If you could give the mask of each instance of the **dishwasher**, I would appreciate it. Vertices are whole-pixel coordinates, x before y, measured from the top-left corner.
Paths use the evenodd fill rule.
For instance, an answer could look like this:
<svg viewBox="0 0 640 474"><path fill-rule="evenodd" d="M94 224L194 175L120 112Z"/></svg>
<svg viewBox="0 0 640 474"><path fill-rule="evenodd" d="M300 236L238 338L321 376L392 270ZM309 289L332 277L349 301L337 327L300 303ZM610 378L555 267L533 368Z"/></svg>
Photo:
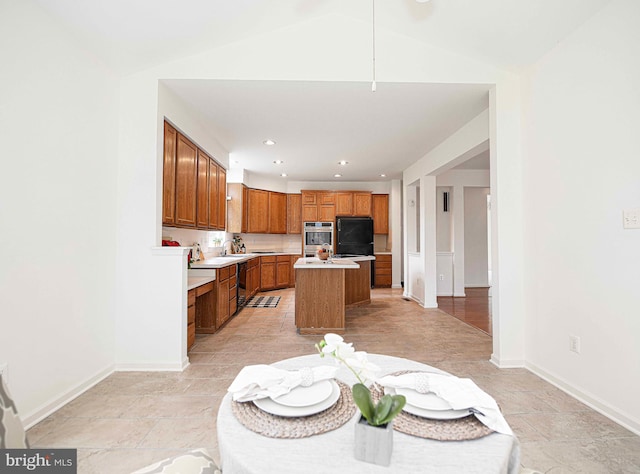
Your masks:
<svg viewBox="0 0 640 474"><path fill-rule="evenodd" d="M239 310L246 305L247 277L247 266L248 262L245 261L237 264L237 273L238 277L237 284L237 305Z"/></svg>

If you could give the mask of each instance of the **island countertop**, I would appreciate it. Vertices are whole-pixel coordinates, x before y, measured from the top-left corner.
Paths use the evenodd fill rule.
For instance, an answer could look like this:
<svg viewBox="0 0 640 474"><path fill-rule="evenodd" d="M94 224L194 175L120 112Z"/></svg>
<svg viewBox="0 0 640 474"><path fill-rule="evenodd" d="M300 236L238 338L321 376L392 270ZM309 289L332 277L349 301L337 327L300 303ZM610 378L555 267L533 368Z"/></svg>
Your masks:
<svg viewBox="0 0 640 474"><path fill-rule="evenodd" d="M329 260L322 260L317 257L305 257L297 260L294 266L295 269L314 268L333 268L340 269L338 268L351 269L358 268L359 266L357 262L375 260L375 256L353 256L355 257L343 258L337 258L335 257Z"/></svg>

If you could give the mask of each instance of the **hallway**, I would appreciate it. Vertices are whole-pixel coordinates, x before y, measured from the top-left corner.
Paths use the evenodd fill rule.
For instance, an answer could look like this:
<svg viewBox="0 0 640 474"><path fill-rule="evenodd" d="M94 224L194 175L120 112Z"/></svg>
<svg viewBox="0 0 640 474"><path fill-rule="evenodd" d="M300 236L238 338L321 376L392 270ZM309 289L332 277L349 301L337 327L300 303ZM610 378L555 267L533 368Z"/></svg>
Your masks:
<svg viewBox="0 0 640 474"><path fill-rule="evenodd" d="M489 297L489 287L484 288L465 288L466 297L437 297L438 308L443 311L459 320L464 322L478 329L491 336L492 332L491 295Z"/></svg>

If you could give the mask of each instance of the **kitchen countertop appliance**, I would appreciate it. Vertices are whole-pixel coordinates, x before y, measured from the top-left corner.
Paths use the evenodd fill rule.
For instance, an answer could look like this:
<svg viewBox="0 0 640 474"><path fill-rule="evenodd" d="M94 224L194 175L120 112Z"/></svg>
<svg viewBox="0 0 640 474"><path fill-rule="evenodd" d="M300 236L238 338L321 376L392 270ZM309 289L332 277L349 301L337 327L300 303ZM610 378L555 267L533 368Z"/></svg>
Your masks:
<svg viewBox="0 0 640 474"><path fill-rule="evenodd" d="M317 251L322 248L323 244L328 244L332 249L334 244L334 227L332 222L304 222L303 228L304 236L304 246L303 251L305 257L315 257Z"/></svg>
<svg viewBox="0 0 640 474"><path fill-rule="evenodd" d="M373 219L369 217L352 217L336 216L336 256L359 255L374 255L374 242ZM371 286L374 287L375 267L375 261L371 261Z"/></svg>

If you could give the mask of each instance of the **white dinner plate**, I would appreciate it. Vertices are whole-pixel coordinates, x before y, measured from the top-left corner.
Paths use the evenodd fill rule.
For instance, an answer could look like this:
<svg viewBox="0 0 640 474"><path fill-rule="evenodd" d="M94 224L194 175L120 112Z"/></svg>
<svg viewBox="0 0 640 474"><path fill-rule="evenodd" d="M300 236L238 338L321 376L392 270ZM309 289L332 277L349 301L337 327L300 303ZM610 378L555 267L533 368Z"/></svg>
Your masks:
<svg viewBox="0 0 640 474"><path fill-rule="evenodd" d="M433 395L443 402L447 404L447 408L427 409L412 405L408 400L403 408L403 411L420 417L439 420L448 420L462 418L468 416L470 413L469 409L463 409L455 410L451 408L447 402L432 394ZM389 388L385 387L384 390L385 394L393 394L398 393L398 389ZM443 406L438 402L433 402L435 406Z"/></svg>
<svg viewBox="0 0 640 474"><path fill-rule="evenodd" d="M333 388L330 380L322 380L307 387L299 386L293 389L288 393L271 399L275 402L281 405L292 407L303 407L317 404L325 400L331 396Z"/></svg>
<svg viewBox="0 0 640 474"><path fill-rule="evenodd" d="M271 414L286 417L301 417L313 415L329 408L337 402L340 396L340 389L337 383L333 380L330 381L332 389L331 395L326 399L316 404L307 406L297 407L288 406L280 404L269 398L260 399L254 401L255 405L262 410Z"/></svg>

